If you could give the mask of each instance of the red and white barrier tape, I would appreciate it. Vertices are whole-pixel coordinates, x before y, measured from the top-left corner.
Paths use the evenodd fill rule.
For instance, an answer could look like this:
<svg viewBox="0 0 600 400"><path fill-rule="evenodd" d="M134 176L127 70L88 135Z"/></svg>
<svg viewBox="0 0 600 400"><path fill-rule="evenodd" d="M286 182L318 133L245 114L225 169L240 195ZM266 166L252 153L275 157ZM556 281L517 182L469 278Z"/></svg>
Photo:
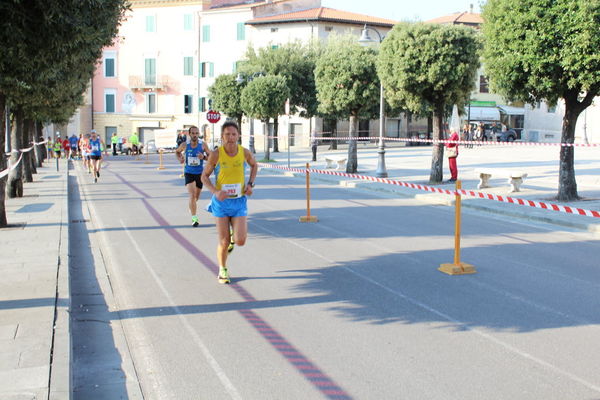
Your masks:
<svg viewBox="0 0 600 400"><path fill-rule="evenodd" d="M9 174L10 171L15 169L19 164L21 160L23 157L23 152L21 152L20 156L16 163L14 165L10 166L10 159L9 162L9 167L6 169L2 171L0 171L0 179L4 178L5 176Z"/></svg>
<svg viewBox="0 0 600 400"><path fill-rule="evenodd" d="M501 196L462 189L458 190L449 190L423 185L410 183L386 178L382 178L322 170L318 169L294 168L290 168L263 163L259 163L260 168L274 169L278 169L301 173L314 173L339 176L400 186L431 192L451 195L455 195L459 194L477 198L491 200L543 209L572 214L600 218L600 211L582 209L573 207L559 205L550 203L546 203L505 196Z"/></svg>

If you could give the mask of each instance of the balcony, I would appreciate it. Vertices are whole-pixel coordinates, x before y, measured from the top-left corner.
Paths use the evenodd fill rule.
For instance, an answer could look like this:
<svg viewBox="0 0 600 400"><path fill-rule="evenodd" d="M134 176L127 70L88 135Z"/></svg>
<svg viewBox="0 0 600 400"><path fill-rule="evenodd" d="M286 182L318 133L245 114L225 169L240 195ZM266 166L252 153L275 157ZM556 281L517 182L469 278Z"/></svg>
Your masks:
<svg viewBox="0 0 600 400"><path fill-rule="evenodd" d="M129 88L134 91L167 91L169 84L169 76L151 76L129 75Z"/></svg>

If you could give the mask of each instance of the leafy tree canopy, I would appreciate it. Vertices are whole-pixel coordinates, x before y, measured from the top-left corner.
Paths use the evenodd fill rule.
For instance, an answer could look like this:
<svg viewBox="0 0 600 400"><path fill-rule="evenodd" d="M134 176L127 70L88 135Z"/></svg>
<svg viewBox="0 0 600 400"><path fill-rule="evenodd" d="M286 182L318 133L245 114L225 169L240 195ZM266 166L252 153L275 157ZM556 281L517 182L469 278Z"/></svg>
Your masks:
<svg viewBox="0 0 600 400"><path fill-rule="evenodd" d="M258 77L248 83L246 87L242 90L241 101L241 105L244 112L249 117L265 121L271 118L275 118L285 113L285 101L290 97L290 92L285 77L277 75L267 75Z"/></svg>
<svg viewBox="0 0 600 400"><path fill-rule="evenodd" d="M256 51L251 47L247 50L246 59L241 68L241 72L251 75L258 72L268 75L280 75L285 77L290 91L290 104L292 113L300 112L301 117L310 117L316 115L316 93L314 77L315 64L320 47L316 45L306 45L299 41L295 41L279 46L269 46L260 48Z"/></svg>
<svg viewBox="0 0 600 400"><path fill-rule="evenodd" d="M212 104L213 108L222 112L234 118L239 122L243 114L243 111L241 105L241 93L245 82L237 83L236 79L236 75L230 74L224 74L218 76L213 84L208 89L209 95L212 100Z"/></svg>
<svg viewBox="0 0 600 400"><path fill-rule="evenodd" d="M446 105L457 104L461 108L466 102L474 85L476 72L479 64L480 43L473 28L419 23L400 23L395 26L383 42L377 63L377 69L386 90L386 99L392 104L407 109L416 114L422 115L427 111L432 111L436 106L442 108Z"/></svg>
<svg viewBox="0 0 600 400"><path fill-rule="evenodd" d="M366 48L359 45L354 37L340 37L331 39L316 63L315 76L319 112L339 118L348 118L352 116L367 119L377 118L380 92L380 85L375 66L376 52L371 48Z"/></svg>
<svg viewBox="0 0 600 400"><path fill-rule="evenodd" d="M485 48L483 56L485 69L489 77L492 89L512 100L521 100L532 104L544 100L553 103L571 93L578 95L583 92L596 96L600 88L600 0L489 0L483 8Z"/></svg>

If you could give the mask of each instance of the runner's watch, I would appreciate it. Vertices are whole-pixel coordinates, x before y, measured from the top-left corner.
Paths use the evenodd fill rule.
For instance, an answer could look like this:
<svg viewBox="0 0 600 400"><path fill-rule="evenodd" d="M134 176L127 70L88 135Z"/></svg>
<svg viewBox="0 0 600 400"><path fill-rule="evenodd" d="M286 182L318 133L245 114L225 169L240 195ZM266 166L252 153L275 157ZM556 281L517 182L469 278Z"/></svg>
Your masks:
<svg viewBox="0 0 600 400"><path fill-rule="evenodd" d="M247 183L249 187L250 186L252 188L254 188L255 184L255 183L251 181L247 181L249 182Z"/></svg>

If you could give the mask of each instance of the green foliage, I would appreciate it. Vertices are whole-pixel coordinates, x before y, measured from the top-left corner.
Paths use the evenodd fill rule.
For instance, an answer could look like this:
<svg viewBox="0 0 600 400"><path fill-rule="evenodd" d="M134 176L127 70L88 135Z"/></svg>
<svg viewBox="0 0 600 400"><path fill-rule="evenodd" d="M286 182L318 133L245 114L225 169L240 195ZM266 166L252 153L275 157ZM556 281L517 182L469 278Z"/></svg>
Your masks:
<svg viewBox="0 0 600 400"><path fill-rule="evenodd" d="M242 110L250 117L264 121L277 117L285 113L285 101L290 97L290 92L285 77L277 75L267 75L258 77L248 83L246 87L242 90L241 101Z"/></svg>
<svg viewBox="0 0 600 400"><path fill-rule="evenodd" d="M378 112L380 89L379 79L377 75L375 66L376 54L373 49L360 46L357 42L355 36L331 39L316 63L315 76L319 112L338 118L348 118L352 116L367 119L377 118Z"/></svg>
<svg viewBox="0 0 600 400"><path fill-rule="evenodd" d="M3 17L3 23L0 29L0 78L0 92L4 94L10 104L23 106L28 116L36 119L57 122L67 121L81 103L82 95L94 73L96 61L100 58L103 47L111 44L117 33L119 24L128 6L127 0L82 1L78 0L54 0L40 1L13 0L0 3L0 13Z"/></svg>
<svg viewBox="0 0 600 400"><path fill-rule="evenodd" d="M224 74L217 77L213 85L208 88L209 95L212 100L212 106L214 109L224 113L240 122L243 114L243 111L241 107L241 93L245 83L238 84L236 80L236 76L232 74Z"/></svg>
<svg viewBox="0 0 600 400"><path fill-rule="evenodd" d="M568 92L597 92L600 87L600 0L488 0L483 12L484 20L483 31L485 40L484 63L493 90L506 96L512 100L521 100L532 104L544 99L553 104L560 98L565 98Z"/></svg>
<svg viewBox="0 0 600 400"><path fill-rule="evenodd" d="M316 115L316 93L314 77L314 72L319 46L308 46L298 41L288 43L278 47L269 46L261 48L256 52L252 47L247 50L246 59L240 71L249 75L259 72L268 75L280 75L285 77L290 91L290 105L291 113L300 112L300 116L309 118Z"/></svg>
<svg viewBox="0 0 600 400"><path fill-rule="evenodd" d="M417 115L421 115L436 108L442 109L447 105L457 104L461 108L466 102L474 85L476 73L479 63L480 43L473 28L419 23L400 23L395 26L383 42L377 63L377 70L386 90L386 100L393 105L409 110Z"/></svg>

